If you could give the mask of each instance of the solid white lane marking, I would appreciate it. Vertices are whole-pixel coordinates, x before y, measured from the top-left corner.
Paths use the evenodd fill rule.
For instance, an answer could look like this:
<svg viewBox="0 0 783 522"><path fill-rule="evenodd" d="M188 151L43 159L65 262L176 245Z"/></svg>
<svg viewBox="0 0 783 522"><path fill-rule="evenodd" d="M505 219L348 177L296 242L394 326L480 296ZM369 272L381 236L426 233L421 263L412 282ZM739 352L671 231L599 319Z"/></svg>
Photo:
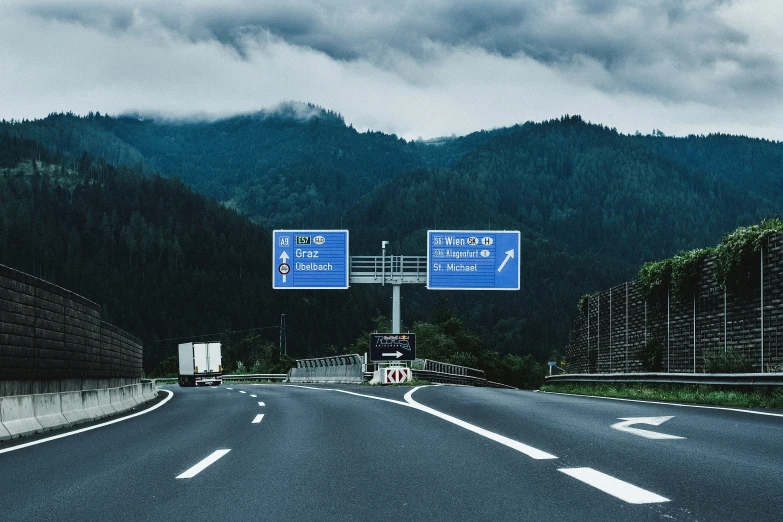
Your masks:
<svg viewBox="0 0 783 522"><path fill-rule="evenodd" d="M0 449L0 454L10 452L62 438L78 434L117 423L148 413L157 409L169 401L175 395L171 390L159 389L159 391L169 394L164 400L154 406L143 411L99 424L45 438L4 449Z"/></svg>
<svg viewBox="0 0 783 522"><path fill-rule="evenodd" d="M303 386L292 386L294 387L325 391L335 391L348 394L397 404L413 408L435 416L468 430L523 453L535 459L557 459L558 457L517 441L471 424L423 405L412 399L412 394L422 387L417 387L408 392L405 396L405 402L379 397L351 392L345 390L322 388Z"/></svg>
<svg viewBox="0 0 783 522"><path fill-rule="evenodd" d="M428 407L417 402L412 398L412 394L421 387L417 387L405 394L405 399L411 406L454 424L475 433L525 454L534 459L557 459L558 457L533 447L474 425Z"/></svg>
<svg viewBox="0 0 783 522"><path fill-rule="evenodd" d="M260 423L264 416L264 414L258 414L251 423Z"/></svg>
<svg viewBox="0 0 783 522"><path fill-rule="evenodd" d="M350 395L372 399L387 402L398 404L404 406L412 406L406 402L390 399L369 395L352 392L346 390L314 387L299 385L286 385L288 386L298 388L315 390L324 391L330 391L342 393Z"/></svg>
<svg viewBox="0 0 783 522"><path fill-rule="evenodd" d="M240 390L239 393L245 394L248 392Z"/></svg>
<svg viewBox="0 0 783 522"><path fill-rule="evenodd" d="M780 417L783 418L783 414L733 408L716 406L699 405L687 404L673 403L635 399L597 396L574 394L558 392L552 392L536 390L536 392L540 393L588 398L603 399L648 404L652 404L669 406L687 408L705 409L736 412L766 416Z"/></svg>
<svg viewBox="0 0 783 522"><path fill-rule="evenodd" d="M683 437L636 428L629 427L635 424L645 424L654 426L658 426L674 417L672 416L663 416L659 417L646 417L624 418L620 418L623 422L617 423L610 426L616 430L629 433L646 438L656 440L685 439Z"/></svg>
<svg viewBox="0 0 783 522"><path fill-rule="evenodd" d="M264 407L265 405L265 403L263 402L258 402L258 404L260 407Z"/></svg>
<svg viewBox="0 0 783 522"><path fill-rule="evenodd" d="M223 449L221 450L217 450L207 457L183 473L176 477L178 479L192 478L224 456L226 454L232 450L228 449Z"/></svg>
<svg viewBox="0 0 783 522"><path fill-rule="evenodd" d="M257 395L251 394L250 397L255 398L257 398Z"/></svg>
<svg viewBox="0 0 783 522"><path fill-rule="evenodd" d="M591 468L571 468L569 469L558 469L562 472L619 499L632 504L640 504L668 502L671 500L623 481L598 471Z"/></svg>

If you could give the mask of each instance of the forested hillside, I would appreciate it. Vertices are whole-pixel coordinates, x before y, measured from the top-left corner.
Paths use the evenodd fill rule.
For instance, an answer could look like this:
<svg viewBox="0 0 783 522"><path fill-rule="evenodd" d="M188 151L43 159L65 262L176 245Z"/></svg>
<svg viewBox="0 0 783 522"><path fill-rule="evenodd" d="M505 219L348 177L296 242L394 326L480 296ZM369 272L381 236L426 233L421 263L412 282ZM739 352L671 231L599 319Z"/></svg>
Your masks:
<svg viewBox="0 0 783 522"><path fill-rule="evenodd" d="M295 295L272 292L268 276L271 270L271 234L229 209L193 192L180 181L155 176L146 178L125 167L117 168L84 153L77 161L77 171L64 167L73 160L49 152L36 142L0 136L0 262L70 289L100 304L105 319L145 340L145 365L148 369L175 349L177 340L163 342L159 340L205 334L267 327L254 332L277 345L280 313L289 312L288 342L303 356L312 355L325 345L348 346L366 325L358 318L344 329L329 328L328 338L320 333L341 316L357 313L349 308L346 294L302 292ZM368 307L365 314L367 326L377 311Z"/></svg>
<svg viewBox="0 0 783 522"><path fill-rule="evenodd" d="M75 157L86 151L116 166L129 165L142 172L155 172L178 177L198 191L227 204L267 228L317 226L327 221L337 221L361 196L398 174L417 168L449 165L464 153L487 140L491 133L478 132L466 137L445 140L436 145L410 142L378 132L360 133L346 124L339 115L311 106L291 105L274 112L260 112L212 122L177 122L152 120L129 116L116 118L94 114L82 118L66 114L54 114L44 119L1 125L11 134L33 139L47 147Z"/></svg>
<svg viewBox="0 0 783 522"><path fill-rule="evenodd" d="M661 157L635 139L573 117L539 124L529 123L496 136L459 160L452 169L418 170L401 175L364 198L347 217L354 247L370 249L379 236L391 240L394 253L425 254L427 228L523 230L521 255L522 289L517 293L454 293L459 309L492 345L512 352L522 347L537 347L536 355L546 356L541 346L553 348L567 343L565 328L571 323L578 297L586 292L632 279L643 261L659 259L677 251L716 243L726 231L777 213L777 207L767 200Z"/></svg>
<svg viewBox="0 0 783 522"><path fill-rule="evenodd" d="M358 133L337 115L314 107L294 107L282 111L241 116L214 122L172 122L125 117L53 115L43 120L0 123L0 262L60 283L102 304L109 320L150 342L147 355L158 357L157 339L276 325L281 313L288 313L289 343L296 355L316 355L348 346L390 309L388 289L362 284L341 292L271 291L271 228L349 228L352 255L380 254L380 241L389 239L391 254L425 255L427 229L501 229L522 231L522 290L518 292L434 292L412 284L403 289L403 322L406 327L430 318L437 297L447 295L467 330L477 332L488 349L543 358L565 346L579 295L633 278L642 263L671 256L678 251L717 243L725 232L780 213L782 144L731 136L675 138L624 135L573 116L421 144L374 132Z"/></svg>

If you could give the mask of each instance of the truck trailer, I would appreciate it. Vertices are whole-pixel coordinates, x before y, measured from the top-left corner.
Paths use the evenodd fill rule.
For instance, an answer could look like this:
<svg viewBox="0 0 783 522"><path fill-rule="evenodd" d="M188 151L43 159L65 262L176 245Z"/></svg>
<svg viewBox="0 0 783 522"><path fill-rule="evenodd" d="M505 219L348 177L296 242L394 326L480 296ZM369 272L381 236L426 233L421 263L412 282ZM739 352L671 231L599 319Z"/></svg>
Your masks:
<svg viewBox="0 0 783 522"><path fill-rule="evenodd" d="M221 342L189 342L179 344L179 372L178 381L180 386L195 386L203 384L220 385L222 381Z"/></svg>

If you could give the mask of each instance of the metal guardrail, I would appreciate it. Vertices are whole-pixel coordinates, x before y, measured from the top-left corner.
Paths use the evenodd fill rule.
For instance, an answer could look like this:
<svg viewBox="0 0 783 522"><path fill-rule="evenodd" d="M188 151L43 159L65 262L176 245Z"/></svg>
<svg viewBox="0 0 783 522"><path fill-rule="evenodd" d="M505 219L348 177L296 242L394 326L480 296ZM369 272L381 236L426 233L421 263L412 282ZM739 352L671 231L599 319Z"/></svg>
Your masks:
<svg viewBox="0 0 783 522"><path fill-rule="evenodd" d="M462 366L449 363L444 363L432 360L425 359L424 362L423 370L444 373L454 375L468 376L485 379L485 371L469 367Z"/></svg>
<svg viewBox="0 0 783 522"><path fill-rule="evenodd" d="M734 374L664 373L617 373L613 374L569 374L549 376L545 377L545 383L568 382L597 383L645 383L668 384L694 384L732 386L783 386L783 373L756 373Z"/></svg>
<svg viewBox="0 0 783 522"><path fill-rule="evenodd" d="M289 374L231 374L229 375L223 375L221 380L225 381L259 380L282 381L286 380ZM166 377L162 378L150 379L154 382L176 382L179 380L175 377Z"/></svg>

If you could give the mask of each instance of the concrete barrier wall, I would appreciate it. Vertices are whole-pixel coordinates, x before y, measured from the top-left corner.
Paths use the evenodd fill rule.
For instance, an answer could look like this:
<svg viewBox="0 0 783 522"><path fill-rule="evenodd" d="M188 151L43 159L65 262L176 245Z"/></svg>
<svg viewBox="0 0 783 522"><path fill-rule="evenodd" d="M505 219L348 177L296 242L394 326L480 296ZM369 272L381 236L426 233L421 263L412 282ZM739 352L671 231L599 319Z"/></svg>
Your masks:
<svg viewBox="0 0 783 522"><path fill-rule="evenodd" d="M33 434L57 428L69 426L98 419L126 411L157 397L157 390L152 382L125 385L120 387L28 395L23 395L0 397L0 441Z"/></svg>
<svg viewBox="0 0 783 522"><path fill-rule="evenodd" d="M297 361L297 367L290 370L288 380L297 383L359 383L364 382L364 366L361 362L361 357L357 356L343 356Z"/></svg>
<svg viewBox="0 0 783 522"><path fill-rule="evenodd" d="M140 341L127 333L103 321L97 304L63 288L7 267L0 264L0 384L4 381L51 381L88 378L140 378L142 371L142 346ZM0 390L0 396L16 394L6 393L3 386Z"/></svg>

